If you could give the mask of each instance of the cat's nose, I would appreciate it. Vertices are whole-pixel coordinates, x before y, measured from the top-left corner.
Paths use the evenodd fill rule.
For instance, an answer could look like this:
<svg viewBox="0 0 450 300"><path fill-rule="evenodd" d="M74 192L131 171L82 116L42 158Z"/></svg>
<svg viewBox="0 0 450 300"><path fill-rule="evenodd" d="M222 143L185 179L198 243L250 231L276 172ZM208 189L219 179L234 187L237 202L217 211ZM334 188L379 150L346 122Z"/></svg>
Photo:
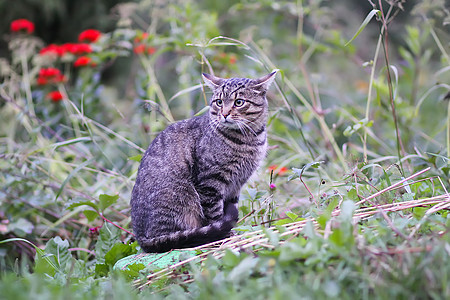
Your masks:
<svg viewBox="0 0 450 300"><path fill-rule="evenodd" d="M232 110L222 110L221 113L224 119L226 120L229 115L230 117L231 111Z"/></svg>

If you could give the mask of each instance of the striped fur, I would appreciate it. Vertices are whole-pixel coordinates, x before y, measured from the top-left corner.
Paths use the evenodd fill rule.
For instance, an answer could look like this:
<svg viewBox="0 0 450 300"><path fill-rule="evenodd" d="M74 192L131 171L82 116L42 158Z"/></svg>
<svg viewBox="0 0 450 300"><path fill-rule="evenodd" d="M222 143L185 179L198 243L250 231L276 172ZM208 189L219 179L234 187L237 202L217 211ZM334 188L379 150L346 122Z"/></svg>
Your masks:
<svg viewBox="0 0 450 300"><path fill-rule="evenodd" d="M155 138L142 158L131 200L131 214L134 232L141 247L145 252L163 252L173 249L192 247L225 238L229 235L238 218L237 204L241 188L258 166L265 155L266 149L266 127L268 108L265 94L274 78L276 71L256 80L244 78L223 79L203 73L204 82L213 90L209 114L178 122L170 126Z"/></svg>

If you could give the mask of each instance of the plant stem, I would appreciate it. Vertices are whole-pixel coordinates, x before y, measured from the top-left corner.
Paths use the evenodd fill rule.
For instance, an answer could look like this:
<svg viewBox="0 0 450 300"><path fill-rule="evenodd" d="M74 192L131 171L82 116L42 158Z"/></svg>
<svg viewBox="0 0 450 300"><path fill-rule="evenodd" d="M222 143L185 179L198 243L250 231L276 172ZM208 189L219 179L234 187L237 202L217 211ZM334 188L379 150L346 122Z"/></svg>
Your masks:
<svg viewBox="0 0 450 300"><path fill-rule="evenodd" d="M104 217L102 213L98 212L98 213L103 220L111 224L124 231L133 236L135 236L135 234L127 230L120 226L121 225L116 224L105 217Z"/></svg>
<svg viewBox="0 0 450 300"><path fill-rule="evenodd" d="M381 0L379 0L379 7L381 12L382 20L382 25L385 30L381 30L381 34L383 38L383 46L386 69L387 80L389 91L389 95L394 124L395 128L397 144L397 153L401 171L403 176L404 172L402 162L402 152L404 153L403 145L401 140L395 106L393 91L392 80L390 71L390 67L388 49L388 36L387 23L386 19L388 19L394 5L391 5L385 17L382 6Z"/></svg>
<svg viewBox="0 0 450 300"><path fill-rule="evenodd" d="M373 61L368 90L367 102L366 109L365 117L368 121L369 120L370 114L370 106L372 98L372 91L375 73L380 47L381 49L382 36L384 29L382 27L381 31L377 44ZM366 163L368 162L367 155L367 133L368 127L363 127L365 128L364 132L363 143L363 154L364 162Z"/></svg>

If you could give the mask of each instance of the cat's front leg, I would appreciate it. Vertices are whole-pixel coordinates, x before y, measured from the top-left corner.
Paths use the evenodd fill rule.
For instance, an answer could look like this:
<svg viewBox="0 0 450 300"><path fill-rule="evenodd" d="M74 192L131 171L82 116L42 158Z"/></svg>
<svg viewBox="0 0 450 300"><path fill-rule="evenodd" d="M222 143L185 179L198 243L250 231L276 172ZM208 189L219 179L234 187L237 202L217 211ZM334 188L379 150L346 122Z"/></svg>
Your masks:
<svg viewBox="0 0 450 300"><path fill-rule="evenodd" d="M200 203L202 207L203 211L204 219L204 225L212 224L211 223L223 218L224 212L224 199L223 192L221 188L215 185L211 185L206 183L203 183L196 186L196 190L200 198Z"/></svg>
<svg viewBox="0 0 450 300"><path fill-rule="evenodd" d="M239 213L238 210L238 206L237 201L238 203L238 198L236 198L231 200L226 200L224 204L224 210L223 208L224 214L224 218L227 218L236 222L238 221L238 217Z"/></svg>
<svg viewBox="0 0 450 300"><path fill-rule="evenodd" d="M206 224L210 224L215 221L222 219L224 215L224 202L222 197L204 197L201 202L202 207L205 221Z"/></svg>

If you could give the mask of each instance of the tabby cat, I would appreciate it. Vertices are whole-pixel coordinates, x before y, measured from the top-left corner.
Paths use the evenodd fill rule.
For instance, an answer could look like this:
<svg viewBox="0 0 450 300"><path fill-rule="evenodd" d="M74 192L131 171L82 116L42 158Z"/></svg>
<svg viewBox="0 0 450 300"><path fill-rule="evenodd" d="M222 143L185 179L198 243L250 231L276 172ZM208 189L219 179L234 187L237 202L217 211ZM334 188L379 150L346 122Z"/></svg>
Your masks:
<svg viewBox="0 0 450 300"><path fill-rule="evenodd" d="M155 138L142 158L131 200L131 214L134 233L142 249L146 252L164 252L173 249L192 247L226 238L238 219L237 204L241 188L258 166L266 153L266 126L268 111L266 93L275 77L275 71L259 79L237 78L224 79L203 73L204 82L213 90L209 113L173 124L167 128Z"/></svg>

